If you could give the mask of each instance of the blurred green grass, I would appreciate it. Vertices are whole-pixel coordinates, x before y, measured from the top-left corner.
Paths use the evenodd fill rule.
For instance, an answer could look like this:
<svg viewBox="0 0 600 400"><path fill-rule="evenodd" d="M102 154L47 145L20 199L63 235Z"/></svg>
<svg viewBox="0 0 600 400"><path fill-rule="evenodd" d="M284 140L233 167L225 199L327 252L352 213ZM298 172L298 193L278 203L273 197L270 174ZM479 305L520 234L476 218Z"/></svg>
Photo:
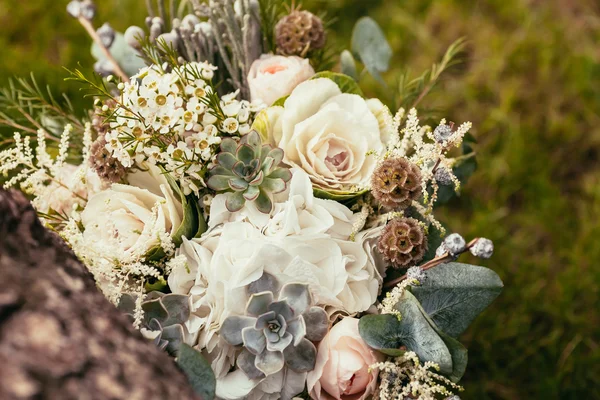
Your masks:
<svg viewBox="0 0 600 400"><path fill-rule="evenodd" d="M422 105L442 109L444 115L455 122L473 121L480 168L462 191L462 195L440 212L440 218L468 238L484 235L494 240L497 254L484 264L498 272L506 284L503 294L474 324L461 339L470 349L470 363L463 383L466 388L463 399L600 399L600 161L600 4L593 0L436 0L410 1L386 0L307 0L304 7L315 10L326 5L330 15L337 17L331 39L342 48L348 45L352 25L361 15L372 15L384 28L395 51L393 68L410 67L416 73L430 66L457 37L465 36L469 41L465 63L446 76L439 89ZM11 75L24 76L32 70L40 80L77 99L78 88L61 80L67 75L61 67L91 66L90 42L78 25L64 11L64 1L42 0L31 2L4 0L0 1L0 84L5 84ZM100 3L98 22L108 20L117 29L143 22L142 0L107 0ZM371 93L380 93L370 81Z"/></svg>

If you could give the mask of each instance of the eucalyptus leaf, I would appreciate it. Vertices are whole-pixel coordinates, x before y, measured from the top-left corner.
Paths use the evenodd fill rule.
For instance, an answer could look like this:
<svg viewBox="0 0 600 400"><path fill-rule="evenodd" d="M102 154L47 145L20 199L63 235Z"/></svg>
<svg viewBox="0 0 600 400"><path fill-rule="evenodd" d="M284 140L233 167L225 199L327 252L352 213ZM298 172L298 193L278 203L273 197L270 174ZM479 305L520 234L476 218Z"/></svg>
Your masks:
<svg viewBox="0 0 600 400"><path fill-rule="evenodd" d="M174 244L178 247L183 243L182 236L191 239L200 235L206 230L206 222L203 217L199 206L194 196L185 196L177 184L174 178L162 168L160 169L172 189L178 196L181 202L183 211L183 219L181 225L173 232L172 237Z"/></svg>
<svg viewBox="0 0 600 400"><path fill-rule="evenodd" d="M190 384L196 393L204 400L210 400L215 398L216 380L210 364L206 361L199 351L184 343L180 346L178 356L176 361L179 367L181 368L188 378Z"/></svg>
<svg viewBox="0 0 600 400"><path fill-rule="evenodd" d="M361 336L369 346L377 350L392 349L398 349L401 345L406 346L407 350L415 352L421 361L432 361L438 364L442 374L452 374L453 370L452 356L448 348L424 315L418 302L409 292L405 291L402 297L395 307L401 314L401 320L390 314L364 316L359 323L359 332Z"/></svg>
<svg viewBox="0 0 600 400"><path fill-rule="evenodd" d="M432 321L423 308L421 304L417 303L422 313L436 332L445 343L452 357L452 372L446 376L455 383L461 379L465 372L468 360L468 353L466 348L459 342L445 333ZM405 296L414 298L411 292L407 292Z"/></svg>
<svg viewBox="0 0 600 400"><path fill-rule="evenodd" d="M427 271L427 278L422 285L412 288L412 292L435 324L443 331L452 337L456 337L462 333L475 318L479 314L499 295L503 287L502 281L495 272L487 268L465 264L452 262L438 266Z"/></svg>
<svg viewBox="0 0 600 400"><path fill-rule="evenodd" d="M109 50L111 54L127 75L132 76L138 73L140 69L144 67L145 64L142 58L140 58L136 50L128 45L123 35L123 34L117 32L114 40ZM98 45L94 43L91 49L91 53L94 58L99 61L104 61L106 58Z"/></svg>
<svg viewBox="0 0 600 400"><path fill-rule="evenodd" d="M352 51L355 56L359 58L371 75L380 81L383 81L379 73L388 71L390 60L392 56L392 49L379 25L371 17L362 17L356 24L353 30L352 37Z"/></svg>
<svg viewBox="0 0 600 400"><path fill-rule="evenodd" d="M354 94L361 96L363 96L363 93L355 79L350 76L344 74L327 71L323 71L316 74L310 79L326 78L331 80L337 84L340 89L343 93Z"/></svg>
<svg viewBox="0 0 600 400"><path fill-rule="evenodd" d="M358 75L356 67L356 63L354 58L351 52L345 49L341 54L340 58L341 70L342 73L351 77L356 81L358 81Z"/></svg>

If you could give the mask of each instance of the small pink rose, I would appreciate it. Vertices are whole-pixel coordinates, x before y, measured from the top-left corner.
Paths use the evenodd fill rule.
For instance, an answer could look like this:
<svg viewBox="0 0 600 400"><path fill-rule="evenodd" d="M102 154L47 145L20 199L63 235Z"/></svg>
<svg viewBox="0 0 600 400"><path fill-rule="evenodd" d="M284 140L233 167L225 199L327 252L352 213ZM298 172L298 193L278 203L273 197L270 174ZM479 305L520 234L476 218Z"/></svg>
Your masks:
<svg viewBox="0 0 600 400"><path fill-rule="evenodd" d="M384 356L369 348L360 336L358 329L359 319L347 317L336 324L318 346L317 360L314 370L308 373L307 380L308 389L312 399L321 400L363 400L375 392L377 384L378 370L369 371L369 366L384 360Z"/></svg>
<svg viewBox="0 0 600 400"><path fill-rule="evenodd" d="M248 77L248 82L250 89L252 101L261 101L267 105L271 105L280 98L289 95L296 86L312 77L315 73L308 60L295 56L288 57L275 55L270 55L264 54L252 64Z"/></svg>

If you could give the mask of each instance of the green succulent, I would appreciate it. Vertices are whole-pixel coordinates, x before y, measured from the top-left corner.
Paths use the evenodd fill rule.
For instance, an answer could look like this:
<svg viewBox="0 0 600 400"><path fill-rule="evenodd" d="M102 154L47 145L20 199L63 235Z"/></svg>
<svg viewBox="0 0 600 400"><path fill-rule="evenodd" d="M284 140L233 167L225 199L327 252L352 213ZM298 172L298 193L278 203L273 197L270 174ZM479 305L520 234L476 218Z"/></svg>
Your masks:
<svg viewBox="0 0 600 400"><path fill-rule="evenodd" d="M231 212L239 211L245 205L246 201L255 202L258 210L264 213L270 213L273 206L272 195L284 191L292 175L288 168L280 167L284 154L282 149L273 147L268 144L263 144L259 134L255 131L251 131L238 142L231 138L224 139L221 143L220 148L221 152L216 156L216 164L210 171L207 186L217 192L229 192L226 202L227 209Z"/></svg>
<svg viewBox="0 0 600 400"><path fill-rule="evenodd" d="M190 315L189 300L188 296L173 294L166 294L155 291L148 294L142 303L143 317L140 329L143 336L154 341L159 348L166 351L173 356L177 356L180 346L185 341L186 331L183 324L189 319ZM134 318L136 304L136 297L130 294L126 294L121 297L118 308L127 314L130 318Z"/></svg>

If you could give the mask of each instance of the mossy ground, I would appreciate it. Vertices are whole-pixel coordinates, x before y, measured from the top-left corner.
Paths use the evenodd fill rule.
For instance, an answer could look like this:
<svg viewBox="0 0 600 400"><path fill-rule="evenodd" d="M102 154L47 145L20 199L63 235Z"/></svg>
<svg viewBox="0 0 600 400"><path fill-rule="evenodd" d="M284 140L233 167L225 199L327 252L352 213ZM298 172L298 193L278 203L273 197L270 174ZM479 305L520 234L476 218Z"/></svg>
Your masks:
<svg viewBox="0 0 600 400"><path fill-rule="evenodd" d="M372 15L384 28L396 52L392 66L397 69L409 66L416 73L430 66L457 37L465 36L469 41L465 63L446 76L440 88L423 105L441 110L443 115L456 122L473 121L480 167L458 197L439 214L440 218L469 239L482 234L494 240L497 249L494 257L485 264L499 273L507 286L501 296L473 325L461 339L470 349L469 367L464 382L466 399L600 399L600 16L600 5L593 0L485 0L430 0L418 1L383 0L307 1L303 2L308 9L326 6L338 20L332 35L341 48L347 46L353 22L362 15ZM78 98L77 86L61 81L67 74L61 67L91 66L90 42L78 25L64 11L64 1L42 0L30 1L6 0L0 1L0 83L5 84L9 77L34 71L39 80ZM141 0L109 0L100 2L100 18L120 30L143 19ZM372 94L380 92L371 81L366 83Z"/></svg>

